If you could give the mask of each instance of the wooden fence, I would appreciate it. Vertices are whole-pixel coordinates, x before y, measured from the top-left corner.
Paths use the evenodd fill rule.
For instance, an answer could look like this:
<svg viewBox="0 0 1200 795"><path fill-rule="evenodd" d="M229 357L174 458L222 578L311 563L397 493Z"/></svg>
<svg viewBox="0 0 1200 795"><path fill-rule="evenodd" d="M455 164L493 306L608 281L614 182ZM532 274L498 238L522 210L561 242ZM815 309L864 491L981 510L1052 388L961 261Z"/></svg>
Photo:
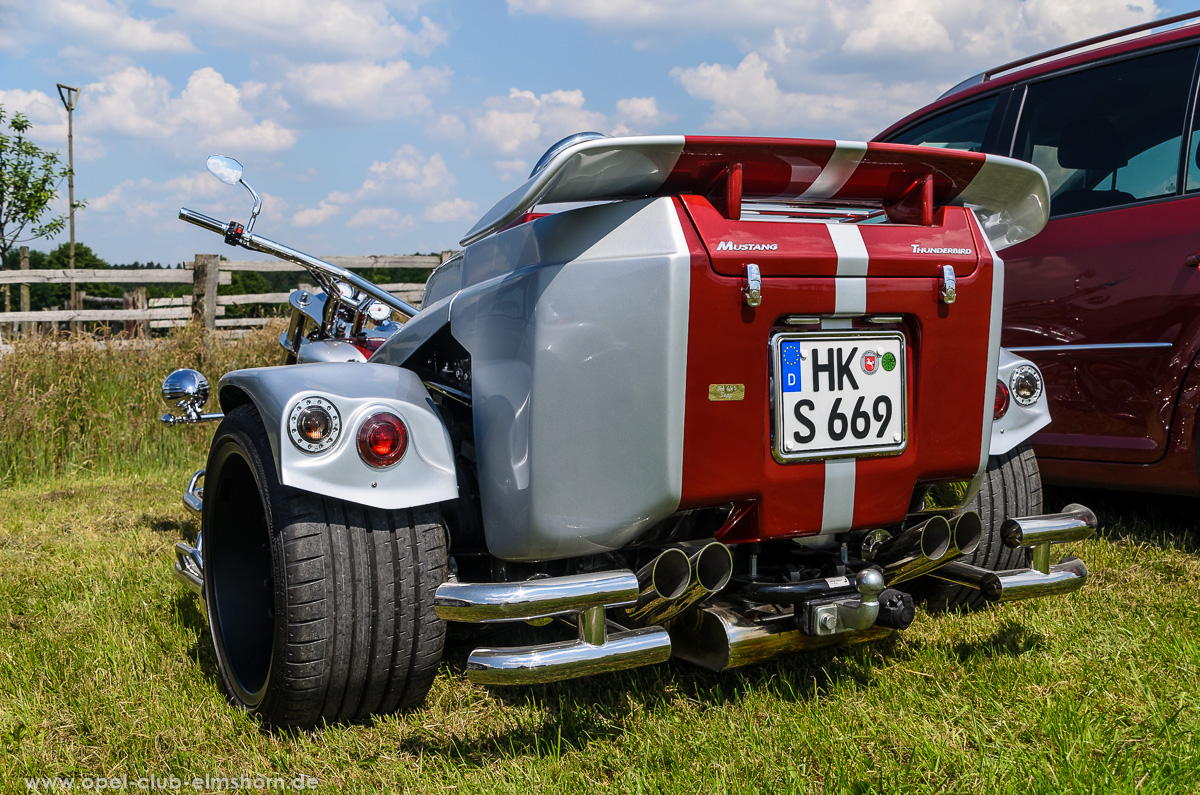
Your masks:
<svg viewBox="0 0 1200 795"><path fill-rule="evenodd" d="M4 290L5 311L0 313L0 338L37 334L45 329L58 328L64 323L77 330L79 323L109 324L130 334L196 322L210 329L235 329L265 324L269 318L224 318L228 307L256 304L286 304L289 292L234 295L219 295L219 286L231 284L233 271L268 273L306 271L302 266L280 261L222 261L218 255L199 254L182 268L156 269L77 269L71 270L29 269L27 250L23 248L20 270L0 270L0 289ZM29 290L30 284L79 284L111 283L134 287L121 298L95 298L77 290L73 308L30 311ZM432 269L449 257L450 251L437 255L377 256L329 256L324 259L346 269ZM411 304L419 304L424 283L388 283L379 286ZM146 285L192 284L192 294L173 298L147 298ZM10 312L12 286L20 286L19 309Z"/></svg>

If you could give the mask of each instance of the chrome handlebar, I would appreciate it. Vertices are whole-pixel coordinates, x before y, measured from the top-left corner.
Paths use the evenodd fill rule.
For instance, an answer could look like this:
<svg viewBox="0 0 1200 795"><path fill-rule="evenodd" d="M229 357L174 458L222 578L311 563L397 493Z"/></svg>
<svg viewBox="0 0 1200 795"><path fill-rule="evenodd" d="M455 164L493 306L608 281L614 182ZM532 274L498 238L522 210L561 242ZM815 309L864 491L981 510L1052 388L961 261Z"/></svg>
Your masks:
<svg viewBox="0 0 1200 795"><path fill-rule="evenodd" d="M408 318L415 316L419 310L387 292L371 282L346 269L257 235L248 234L238 237L238 244L247 249L271 255L286 261L292 262L308 269L331 297L340 297L335 282L345 282L367 296L357 304L356 310L363 314L373 301L377 301ZM206 215L182 208L178 217L182 220L221 235L226 236L227 225Z"/></svg>

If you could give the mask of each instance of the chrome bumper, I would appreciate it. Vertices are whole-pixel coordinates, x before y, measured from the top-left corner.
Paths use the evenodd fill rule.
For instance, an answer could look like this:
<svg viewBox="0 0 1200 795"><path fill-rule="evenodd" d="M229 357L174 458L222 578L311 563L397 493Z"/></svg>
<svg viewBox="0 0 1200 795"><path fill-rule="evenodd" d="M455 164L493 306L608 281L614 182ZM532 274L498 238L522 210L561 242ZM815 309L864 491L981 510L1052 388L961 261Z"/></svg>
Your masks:
<svg viewBox="0 0 1200 795"><path fill-rule="evenodd" d="M185 585L199 595L203 596L203 580L202 534L198 533L195 547L181 541L176 543L174 548L175 556L174 571L177 578ZM192 475L183 498L183 502L186 509L199 519L202 515L203 487L200 483L204 476L206 470L199 470Z"/></svg>
<svg viewBox="0 0 1200 795"><path fill-rule="evenodd" d="M1085 540L1095 532L1097 525L1096 515L1084 505L1071 504L1058 514L1009 519L1001 526L1001 535L1005 545L1011 548L1026 548L1031 550L1031 568L994 572L958 561L949 563L931 572L933 577L980 590L989 601L1000 603L1071 593L1081 588L1088 578L1088 570L1083 561L1073 557L1066 557L1056 564L1050 565L1050 549L1053 544Z"/></svg>
<svg viewBox="0 0 1200 795"><path fill-rule="evenodd" d="M434 609L443 620L483 623L535 620L553 616L574 616L579 635L578 640L512 648L478 648L469 655L467 666L468 679L479 684L508 685L554 681L620 670L666 661L672 650L667 630L657 626L609 633L606 609L637 604L640 589L637 576L632 571L610 571L505 583L443 583L435 593Z"/></svg>

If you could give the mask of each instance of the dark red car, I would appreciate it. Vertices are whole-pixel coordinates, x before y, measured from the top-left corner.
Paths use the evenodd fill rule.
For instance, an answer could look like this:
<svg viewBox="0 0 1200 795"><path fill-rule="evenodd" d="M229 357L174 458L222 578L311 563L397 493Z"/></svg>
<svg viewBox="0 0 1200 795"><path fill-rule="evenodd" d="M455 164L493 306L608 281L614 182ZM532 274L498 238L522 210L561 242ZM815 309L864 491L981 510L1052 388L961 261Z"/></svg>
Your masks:
<svg viewBox="0 0 1200 795"><path fill-rule="evenodd" d="M1196 12L1107 35L1002 66L961 83L935 102L887 128L877 140L986 152L1026 160L1045 171L1051 191L1050 220L1042 234L1006 250L1003 346L1039 364L1047 384L1053 422L1033 439L1046 482L1199 495L1197 409L1200 393L1200 118L1196 114L1200 23L1177 25L1200 17Z"/></svg>

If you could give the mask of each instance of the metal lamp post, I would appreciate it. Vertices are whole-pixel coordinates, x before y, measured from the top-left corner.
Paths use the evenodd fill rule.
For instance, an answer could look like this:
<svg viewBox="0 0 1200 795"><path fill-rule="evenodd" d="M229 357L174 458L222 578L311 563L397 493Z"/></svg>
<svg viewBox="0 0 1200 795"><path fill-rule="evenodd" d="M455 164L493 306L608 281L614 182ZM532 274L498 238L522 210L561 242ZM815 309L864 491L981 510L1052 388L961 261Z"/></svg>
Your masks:
<svg viewBox="0 0 1200 795"><path fill-rule="evenodd" d="M73 272L75 268L75 234L74 215L75 207L73 187L73 111L78 99L79 89L59 83L57 86L62 102L68 113L68 160L69 170L68 179L69 201L69 233L70 237L69 256L69 268ZM76 286L73 277L70 282L70 304L72 309L79 309L76 305ZM72 329L76 329L78 325L73 322Z"/></svg>

